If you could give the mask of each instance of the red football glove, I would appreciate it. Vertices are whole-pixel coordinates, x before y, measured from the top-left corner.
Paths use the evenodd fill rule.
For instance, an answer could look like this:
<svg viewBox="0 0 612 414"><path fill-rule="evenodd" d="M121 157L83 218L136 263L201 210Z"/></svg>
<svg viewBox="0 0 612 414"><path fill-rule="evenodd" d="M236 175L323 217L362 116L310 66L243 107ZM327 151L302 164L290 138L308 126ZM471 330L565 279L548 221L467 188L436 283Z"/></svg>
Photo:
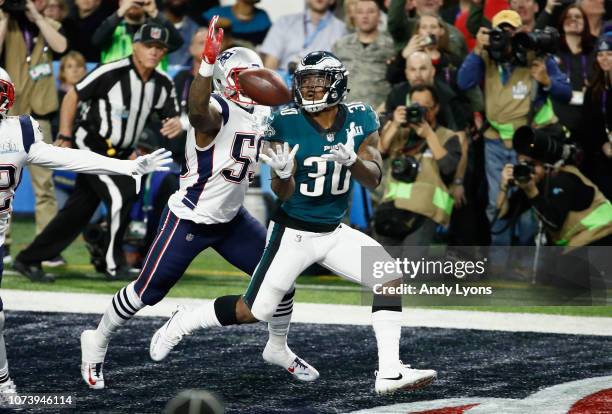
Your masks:
<svg viewBox="0 0 612 414"><path fill-rule="evenodd" d="M217 28L217 22L220 16L216 15L210 20L208 34L205 41L204 46L201 57L202 57L203 61L209 64L214 64L220 51L222 41L224 32L222 28ZM216 29L217 33L215 34Z"/></svg>

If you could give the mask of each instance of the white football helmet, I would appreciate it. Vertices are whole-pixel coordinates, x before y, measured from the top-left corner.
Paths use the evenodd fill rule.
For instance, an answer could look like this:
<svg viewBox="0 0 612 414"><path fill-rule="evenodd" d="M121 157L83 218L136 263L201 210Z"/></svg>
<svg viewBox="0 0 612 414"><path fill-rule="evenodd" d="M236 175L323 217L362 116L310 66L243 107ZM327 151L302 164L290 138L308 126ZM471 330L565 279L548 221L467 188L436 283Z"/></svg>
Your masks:
<svg viewBox="0 0 612 414"><path fill-rule="evenodd" d="M2 115L7 113L13 105L15 100L15 93L14 86L10 77L8 73L2 68L0 68L0 114Z"/></svg>
<svg viewBox="0 0 612 414"><path fill-rule="evenodd" d="M214 89L228 99L246 108L250 108L258 104L246 95L239 84L238 77L239 73L246 69L255 68L263 68L263 62L257 53L250 49L242 47L235 47L223 51L217 58L213 72L213 81Z"/></svg>

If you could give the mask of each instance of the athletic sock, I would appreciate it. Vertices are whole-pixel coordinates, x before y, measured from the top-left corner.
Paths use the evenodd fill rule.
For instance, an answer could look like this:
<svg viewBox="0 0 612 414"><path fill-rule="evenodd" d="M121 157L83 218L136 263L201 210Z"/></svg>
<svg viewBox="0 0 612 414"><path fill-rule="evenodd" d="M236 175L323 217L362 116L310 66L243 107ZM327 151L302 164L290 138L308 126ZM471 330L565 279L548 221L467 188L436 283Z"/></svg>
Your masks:
<svg viewBox="0 0 612 414"><path fill-rule="evenodd" d="M379 375L383 377L393 377L398 374L399 362L399 343L401 335L401 327L402 313L398 311L380 310L372 313L372 323L377 342L379 362Z"/></svg>
<svg viewBox="0 0 612 414"><path fill-rule="evenodd" d="M204 305L191 309L179 314L177 321L183 334L190 334L197 329L214 327L218 327L222 326L217 317L215 311L215 301L210 301Z"/></svg>
<svg viewBox="0 0 612 414"><path fill-rule="evenodd" d="M135 281L131 283L116 293L106 310L96 330L98 346L105 348L108 344L113 334L122 326L126 323L140 310L146 306L140 299L136 293L134 287Z"/></svg>
<svg viewBox="0 0 612 414"><path fill-rule="evenodd" d="M8 363L4 363L6 364L1 368L0 369L0 384L7 382L10 378L9 377Z"/></svg>
<svg viewBox="0 0 612 414"><path fill-rule="evenodd" d="M269 338L268 342L264 351L264 358L270 362L275 362L286 368L295 360L296 356L290 349L287 344L287 340L293 308L293 301L295 290L293 290L284 296L271 320L268 324Z"/></svg>

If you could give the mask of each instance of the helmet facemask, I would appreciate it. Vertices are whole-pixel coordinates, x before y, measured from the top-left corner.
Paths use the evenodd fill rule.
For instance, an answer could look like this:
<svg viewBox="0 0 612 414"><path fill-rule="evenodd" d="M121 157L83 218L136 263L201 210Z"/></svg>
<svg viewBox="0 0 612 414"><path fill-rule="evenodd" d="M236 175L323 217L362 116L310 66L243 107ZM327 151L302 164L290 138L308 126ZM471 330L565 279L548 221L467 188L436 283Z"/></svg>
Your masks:
<svg viewBox="0 0 612 414"><path fill-rule="evenodd" d="M13 105L15 100L15 94L14 87L12 82L6 80L0 79L0 114L6 114L10 109Z"/></svg>
<svg viewBox="0 0 612 414"><path fill-rule="evenodd" d="M248 67L238 67L230 69L230 70L226 78L226 86L220 88L225 97L241 106L249 109L259 104L246 95L244 91L240 85L238 76L243 71L249 69Z"/></svg>

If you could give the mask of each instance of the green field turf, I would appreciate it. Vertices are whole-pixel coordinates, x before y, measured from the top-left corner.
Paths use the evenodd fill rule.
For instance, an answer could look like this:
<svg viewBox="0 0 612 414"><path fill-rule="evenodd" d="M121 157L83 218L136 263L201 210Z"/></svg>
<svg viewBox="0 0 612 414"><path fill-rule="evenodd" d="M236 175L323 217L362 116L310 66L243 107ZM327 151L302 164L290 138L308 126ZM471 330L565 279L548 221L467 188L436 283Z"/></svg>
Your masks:
<svg viewBox="0 0 612 414"><path fill-rule="evenodd" d="M36 290L113 294L127 282L107 282L102 275L96 274L89 262L89 255L81 237L62 253L68 263L68 266L47 270L57 276L56 282L51 284L36 284L13 272L7 267L2 282L2 289L13 289ZM247 276L230 265L213 250L208 250L198 256L189 268L187 273L171 291L169 296L178 297L211 298L226 294L239 294L245 291L248 281ZM436 307L442 309L476 310L485 311L520 312L612 317L612 306L515 306L516 303L526 303L525 298L534 293L534 288L525 282L488 282L496 286L504 288L504 300L500 303L505 306L478 306ZM363 305L362 294L357 286L332 275L322 276L300 276L295 300L302 302L346 304ZM34 236L34 224L31 219L18 218L13 220L11 253L14 255L31 241ZM417 307L422 304L414 303Z"/></svg>

